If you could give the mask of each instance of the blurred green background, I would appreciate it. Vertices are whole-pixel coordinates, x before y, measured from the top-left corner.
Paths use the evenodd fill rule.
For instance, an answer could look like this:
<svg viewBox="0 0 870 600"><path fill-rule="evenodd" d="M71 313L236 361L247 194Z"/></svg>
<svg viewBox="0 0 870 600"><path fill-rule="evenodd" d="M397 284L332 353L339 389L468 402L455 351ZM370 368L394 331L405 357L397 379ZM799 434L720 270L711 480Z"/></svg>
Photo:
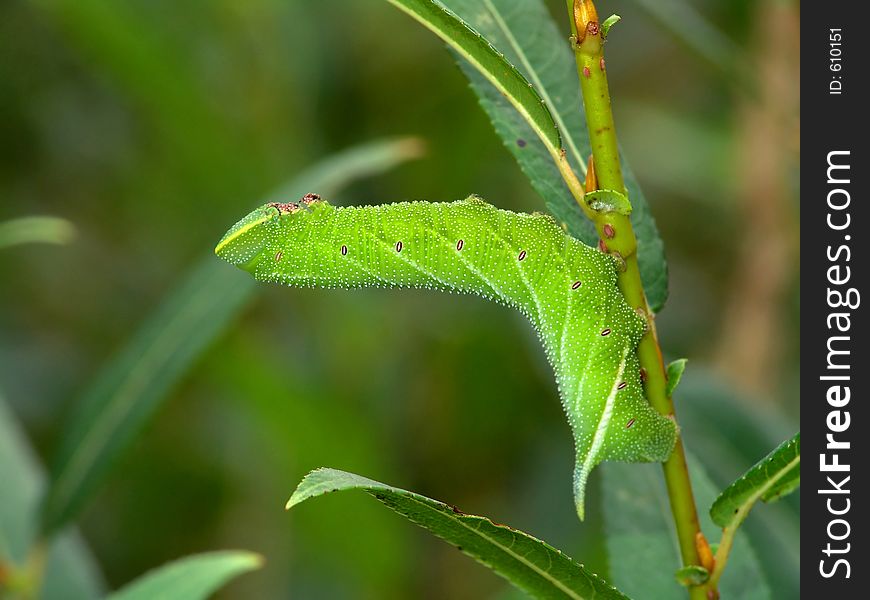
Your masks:
<svg viewBox="0 0 870 600"><path fill-rule="evenodd" d="M45 463L50 464L75 403L94 376L234 221L309 164L351 145L389 136L414 135L427 145L425 157L346 188L330 200L338 204L380 203L410 199L455 200L476 192L497 206L530 212L543 206L480 110L462 74L439 41L385 2L336 0L191 1L7 0L0 7L0 221L39 213L71 220L79 234L69 245L26 245L0 250L0 388ZM595 488L586 524L575 519L571 497L572 444L548 366L529 326L519 315L477 299L412 292L328 292L261 287L256 297L196 362L114 469L78 523L110 589L169 559L203 550L238 547L265 554L266 567L228 587L223 597L370 598L473 598L497 595L505 586L500 578L361 495L329 497L285 513L282 505L306 471L322 465L349 470L425 494L529 531L606 573ZM671 268L670 300L656 322L667 354L690 358L688 381L677 399L689 448L700 454L718 485L727 483L798 426L798 7L789 2L613 0L598 9L623 15L607 50L619 135L657 218ZM772 551L766 574L784 599L797 583L796 561ZM751 421L711 419L698 405L715 409L733 404ZM776 513L794 526L798 499L792 496ZM764 517L751 517L750 533L764 540ZM552 14L567 28L562 0L551 1Z"/></svg>

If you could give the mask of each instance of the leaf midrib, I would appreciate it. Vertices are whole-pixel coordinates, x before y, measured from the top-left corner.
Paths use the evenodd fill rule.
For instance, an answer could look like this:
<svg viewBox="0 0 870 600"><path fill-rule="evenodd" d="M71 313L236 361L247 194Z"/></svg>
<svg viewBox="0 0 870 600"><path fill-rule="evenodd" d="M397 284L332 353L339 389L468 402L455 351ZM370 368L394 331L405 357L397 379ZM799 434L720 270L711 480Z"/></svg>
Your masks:
<svg viewBox="0 0 870 600"><path fill-rule="evenodd" d="M387 0L392 4L416 20L453 48L466 60L488 81L501 93L508 98L513 107L522 115L525 120L554 155L560 151L558 147L552 143L548 136L526 106L510 92L494 73L489 69L472 53L467 50L463 45L452 38L411 7L405 5L399 0ZM560 138L560 131L555 122L551 121L557 138ZM438 2L438 8L454 14ZM456 17L459 22L468 27L465 21ZM509 68L513 66L504 59ZM484 36L479 37L485 41ZM552 113L549 118L553 119Z"/></svg>
<svg viewBox="0 0 870 600"><path fill-rule="evenodd" d="M724 529L733 528L735 523L740 523L746 516L751 508L764 494L768 490L779 482L785 474L786 474L796 465L801 461L800 453L795 458L778 470L775 476L770 478L743 502L739 504L738 512L735 513Z"/></svg>
<svg viewBox="0 0 870 600"><path fill-rule="evenodd" d="M539 94L549 108L552 116L562 135L562 140L568 144L584 177L587 170L586 165L573 138L570 133L562 116L552 100L547 89L522 48L491 0L482 0L485 6L495 22L504 34L510 46L514 50L536 88Z"/></svg>
<svg viewBox="0 0 870 600"><path fill-rule="evenodd" d="M495 539L485 534L478 529L472 527L465 523L459 518L451 514L439 510L427 503L420 500L409 492L405 497L417 503L430 511L434 512L441 516L454 521L476 535L498 547L504 552L515 559L516 561L526 565L563 592L570 597L579 600L584 600L584 598L563 584L557 579L551 576L548 572L541 569L499 542Z"/></svg>

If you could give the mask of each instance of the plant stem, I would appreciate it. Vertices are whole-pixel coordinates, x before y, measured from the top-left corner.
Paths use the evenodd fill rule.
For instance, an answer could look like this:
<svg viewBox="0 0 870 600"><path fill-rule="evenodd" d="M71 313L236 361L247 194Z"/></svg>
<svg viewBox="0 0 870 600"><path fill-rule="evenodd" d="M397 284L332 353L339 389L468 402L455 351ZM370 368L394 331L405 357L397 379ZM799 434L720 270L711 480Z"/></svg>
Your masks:
<svg viewBox="0 0 870 600"><path fill-rule="evenodd" d="M735 523L731 526L724 528L723 532L715 558L715 566L709 578L708 584L714 589L718 586L718 582L726 565L734 541L734 537L740 524L745 517L745 514L740 515L740 522Z"/></svg>
<svg viewBox="0 0 870 600"><path fill-rule="evenodd" d="M620 162L603 53L603 40L595 7L591 0L567 0L579 75L592 151L596 188L626 193ZM651 405L660 413L676 421L674 406L666 391L666 372L653 320L642 285L637 257L637 242L629 216L613 212L595 212L592 218L601 239L601 249L619 256L625 264L618 277L618 284L629 305L646 316L648 327L638 346L638 356L645 378L644 388ZM674 450L663 466L664 475L678 537L683 564L703 566L698 548L698 544L707 545L701 533L682 441L678 433ZM715 584L690 587L689 594L693 600L709 600L718 596ZM578 199L584 207L585 200Z"/></svg>

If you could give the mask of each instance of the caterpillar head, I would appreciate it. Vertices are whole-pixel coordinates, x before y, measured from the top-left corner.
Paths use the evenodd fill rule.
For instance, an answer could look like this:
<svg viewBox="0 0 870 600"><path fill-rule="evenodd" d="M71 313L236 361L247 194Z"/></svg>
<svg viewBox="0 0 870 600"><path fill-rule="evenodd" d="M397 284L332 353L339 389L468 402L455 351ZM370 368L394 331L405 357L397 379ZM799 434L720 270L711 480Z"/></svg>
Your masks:
<svg viewBox="0 0 870 600"><path fill-rule="evenodd" d="M308 193L297 202L278 203L274 202L266 204L254 210L235 224L224 236L215 248L216 255L230 263L252 273L261 256L279 227L281 218L308 212L322 201L319 195Z"/></svg>
<svg viewBox="0 0 870 600"><path fill-rule="evenodd" d="M267 244L269 237L270 222L277 221L281 214L279 208L271 204L267 204L256 209L237 222L223 237L215 248L215 254L228 262L245 270L252 270Z"/></svg>

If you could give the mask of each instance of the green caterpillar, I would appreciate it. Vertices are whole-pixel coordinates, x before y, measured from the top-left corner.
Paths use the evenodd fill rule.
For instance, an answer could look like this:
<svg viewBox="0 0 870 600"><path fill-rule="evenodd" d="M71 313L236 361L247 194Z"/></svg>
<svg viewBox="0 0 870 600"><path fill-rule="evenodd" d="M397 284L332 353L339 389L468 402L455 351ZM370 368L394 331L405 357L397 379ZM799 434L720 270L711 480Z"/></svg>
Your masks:
<svg viewBox="0 0 870 600"><path fill-rule="evenodd" d="M518 309L530 319L554 368L562 401L574 434L577 455L573 488L578 515L583 518L585 485L591 469L603 460L663 461L671 454L677 432L674 422L653 410L644 397L636 348L645 328L644 320L630 308L617 288L615 260L565 234L550 217L501 211L475 197L451 203L410 202L379 206L337 208L311 194L297 203L268 204L253 211L230 229L216 248L217 255L253 274L257 280L295 286L336 288L385 287L414 287L475 294Z"/></svg>

